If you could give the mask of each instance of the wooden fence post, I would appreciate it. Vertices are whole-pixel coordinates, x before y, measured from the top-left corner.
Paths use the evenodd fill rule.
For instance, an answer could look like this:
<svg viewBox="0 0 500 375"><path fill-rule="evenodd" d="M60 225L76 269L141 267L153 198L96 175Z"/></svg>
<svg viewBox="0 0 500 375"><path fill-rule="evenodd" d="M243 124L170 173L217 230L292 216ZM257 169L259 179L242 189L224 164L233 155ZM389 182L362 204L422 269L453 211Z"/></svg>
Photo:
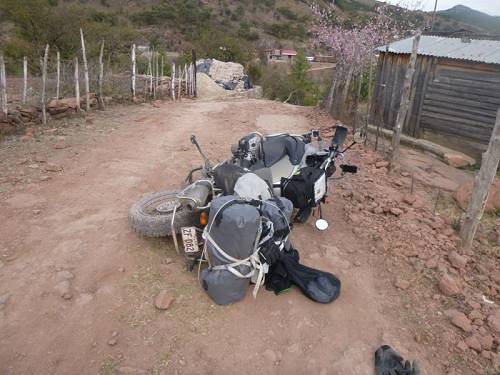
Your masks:
<svg viewBox="0 0 500 375"><path fill-rule="evenodd" d="M2 108L2 112L6 115L8 114L7 99L6 77L6 72L5 63L4 59L3 54L0 54L0 91Z"/></svg>
<svg viewBox="0 0 500 375"><path fill-rule="evenodd" d="M193 95L196 99L197 95L197 74L196 55L196 50L193 49L192 52L193 71Z"/></svg>
<svg viewBox="0 0 500 375"><path fill-rule="evenodd" d="M496 175L500 159L500 108L497 113L496 121L489 143L487 150L482 157L481 167L475 179L474 187L470 199L463 223L461 227L460 234L462 241L462 245L464 249L470 249L472 245L476 231L482 217L490 189Z"/></svg>
<svg viewBox="0 0 500 375"><path fill-rule="evenodd" d="M136 45L132 43L131 54L131 66L132 64L131 71L131 88L132 100L135 101L136 95L136 56L135 51Z"/></svg>
<svg viewBox="0 0 500 375"><path fill-rule="evenodd" d="M172 63L171 80L171 92L172 98L175 102L175 72L176 68L175 66L175 62Z"/></svg>
<svg viewBox="0 0 500 375"><path fill-rule="evenodd" d="M48 60L49 46L47 43L45 50L42 66L42 91L41 95L42 117L42 124L45 125L47 124L46 103L45 102L46 83L47 79L47 68Z"/></svg>
<svg viewBox="0 0 500 375"><path fill-rule="evenodd" d="M184 93L187 98L188 95L188 89L187 85L188 79L187 64L184 64L183 74L184 80L184 85L185 91Z"/></svg>
<svg viewBox="0 0 500 375"><path fill-rule="evenodd" d="M104 66L103 62L104 44L104 40L102 40L99 57L99 64L98 85L99 89L98 98L98 106L99 110L104 110L105 108L103 93Z"/></svg>
<svg viewBox="0 0 500 375"><path fill-rule="evenodd" d="M157 93L160 80L159 73L159 62L160 56L158 52L156 53L155 68L155 73L156 71L155 80L155 98L157 94L158 96L159 97L160 97L160 93Z"/></svg>
<svg viewBox="0 0 500 375"><path fill-rule="evenodd" d="M57 51L56 58L56 100L59 100L60 96L60 53L61 52Z"/></svg>
<svg viewBox="0 0 500 375"><path fill-rule="evenodd" d="M347 74L341 96L341 100L342 101L334 103L336 104L335 108L336 110L338 106L340 103L341 107L337 113L343 117L347 114L347 108L346 101L348 97L352 79L353 78L355 66L354 65L354 64L349 67Z"/></svg>
<svg viewBox="0 0 500 375"><path fill-rule="evenodd" d="M399 111L398 112L395 126L393 130L393 136L391 145L390 168L393 169L399 156L399 147L404 123L407 115L410 102L409 101L410 95L418 52L418 48L421 36L421 32L419 29L414 37L412 51L409 64L406 71Z"/></svg>
<svg viewBox="0 0 500 375"><path fill-rule="evenodd" d="M75 96L76 106L76 110L79 111L81 110L80 102L80 98L79 79L79 74L78 57L74 57L74 70L75 90Z"/></svg>
<svg viewBox="0 0 500 375"><path fill-rule="evenodd" d="M86 112L90 111L90 88L89 77L88 66L87 62L85 45L84 36L82 29L80 29L81 41L82 51L82 55L84 67L85 92L86 94Z"/></svg>
<svg viewBox="0 0 500 375"><path fill-rule="evenodd" d="M149 83L149 89L148 89L150 97L152 97L152 56L152 50L150 49L148 49L148 70L147 79ZM147 84L146 85L147 87Z"/></svg>
<svg viewBox="0 0 500 375"><path fill-rule="evenodd" d="M160 88L160 92L163 99L164 93L164 87L163 83L164 71L164 57L162 53L161 58L161 71Z"/></svg>
<svg viewBox="0 0 500 375"><path fill-rule="evenodd" d="M179 100L181 100L181 96L182 78L182 67L183 66L179 65L178 70L178 94L177 96Z"/></svg>
<svg viewBox="0 0 500 375"><path fill-rule="evenodd" d="M28 65L27 56L24 56L23 59L23 85L22 100L22 104L25 105L26 104L27 96L27 77Z"/></svg>

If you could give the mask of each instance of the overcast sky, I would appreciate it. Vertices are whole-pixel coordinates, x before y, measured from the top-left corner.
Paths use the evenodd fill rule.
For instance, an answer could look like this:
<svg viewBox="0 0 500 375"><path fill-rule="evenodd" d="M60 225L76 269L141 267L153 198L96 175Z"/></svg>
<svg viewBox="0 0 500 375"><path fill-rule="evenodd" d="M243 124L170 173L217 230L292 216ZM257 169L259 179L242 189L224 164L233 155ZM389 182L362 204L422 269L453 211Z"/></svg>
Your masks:
<svg viewBox="0 0 500 375"><path fill-rule="evenodd" d="M500 16L500 0L438 0L438 10L443 10L448 9L456 5L462 4L471 8L477 10L487 13L491 15L496 15ZM435 0L420 0L423 10L432 11L434 7ZM402 3L414 3L419 0L385 0L393 4Z"/></svg>

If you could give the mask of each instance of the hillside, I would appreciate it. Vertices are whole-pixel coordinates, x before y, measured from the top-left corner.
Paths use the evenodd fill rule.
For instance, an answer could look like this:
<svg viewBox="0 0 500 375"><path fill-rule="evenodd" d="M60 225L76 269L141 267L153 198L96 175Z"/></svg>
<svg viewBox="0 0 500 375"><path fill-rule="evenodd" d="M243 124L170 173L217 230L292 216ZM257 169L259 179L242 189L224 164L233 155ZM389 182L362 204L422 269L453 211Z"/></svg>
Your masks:
<svg viewBox="0 0 500 375"><path fill-rule="evenodd" d="M128 53L131 43L157 45L160 49L185 53L187 58L190 49L196 48L200 56L209 56L224 60L247 62L254 56L254 51L272 47L277 48L281 47L302 49L309 53L315 47L310 44L310 30L313 17L311 5L316 2L321 8L332 4L330 0L117 0L1 0L0 5L0 48L9 60L20 61L24 55L37 60L47 42L53 47L52 51L59 50L63 58L71 59L79 49L79 28L84 29L90 55L97 55L101 39L105 37L107 52L115 62ZM435 25L435 31L449 32L463 28L478 33L500 33L497 17L492 17L465 7L455 7L438 15ZM374 7L378 2L374 0L335 0L336 15L335 20L349 27L363 22L372 15ZM395 6L393 16L409 18L414 25L429 25L431 14L419 11L409 13L399 12Z"/></svg>
<svg viewBox="0 0 500 375"><path fill-rule="evenodd" d="M491 16L482 12L477 11L468 7L462 5L459 5L447 10L439 12L438 13L441 17L471 25L478 28L482 30L486 33L495 34L500 34L500 16Z"/></svg>

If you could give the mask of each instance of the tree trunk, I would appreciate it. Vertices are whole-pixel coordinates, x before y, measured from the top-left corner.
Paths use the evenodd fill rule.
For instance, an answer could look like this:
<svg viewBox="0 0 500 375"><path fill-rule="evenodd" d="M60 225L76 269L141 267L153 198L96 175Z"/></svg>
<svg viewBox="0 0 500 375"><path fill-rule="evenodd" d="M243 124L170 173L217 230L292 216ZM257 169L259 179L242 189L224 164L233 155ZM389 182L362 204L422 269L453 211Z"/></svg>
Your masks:
<svg viewBox="0 0 500 375"><path fill-rule="evenodd" d="M326 101L325 108L330 113L333 102L333 99L337 86L339 74L340 70L337 69L337 66L333 75L331 84L328 96Z"/></svg>

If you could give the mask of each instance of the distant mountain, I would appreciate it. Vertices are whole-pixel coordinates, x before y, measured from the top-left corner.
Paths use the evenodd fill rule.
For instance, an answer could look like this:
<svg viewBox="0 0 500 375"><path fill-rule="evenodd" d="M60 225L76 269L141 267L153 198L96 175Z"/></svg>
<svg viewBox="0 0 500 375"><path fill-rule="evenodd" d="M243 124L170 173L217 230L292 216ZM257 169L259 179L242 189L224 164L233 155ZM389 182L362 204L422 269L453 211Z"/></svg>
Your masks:
<svg viewBox="0 0 500 375"><path fill-rule="evenodd" d="M439 15L455 21L467 24L472 25L482 30L487 33L500 35L500 16L491 16L485 13L475 10L463 5L458 5L454 7L447 10L438 12Z"/></svg>

